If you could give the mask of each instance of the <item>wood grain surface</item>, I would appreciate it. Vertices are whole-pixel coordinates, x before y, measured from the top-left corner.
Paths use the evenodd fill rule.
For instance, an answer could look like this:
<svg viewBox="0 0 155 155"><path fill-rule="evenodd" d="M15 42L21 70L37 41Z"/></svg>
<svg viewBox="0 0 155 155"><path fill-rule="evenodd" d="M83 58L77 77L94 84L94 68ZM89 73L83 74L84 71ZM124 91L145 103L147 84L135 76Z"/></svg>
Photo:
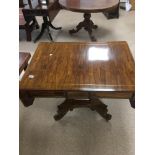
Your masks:
<svg viewBox="0 0 155 155"><path fill-rule="evenodd" d="M110 10L118 6L119 2L119 0L88 0L90 1L86 0L59 0L59 4L64 8L71 11L78 12L90 13L101 12Z"/></svg>
<svg viewBox="0 0 155 155"><path fill-rule="evenodd" d="M37 49L20 83L20 90L27 91L31 90L33 92L38 91L42 92L47 91L55 92L56 91L80 91L109 92L118 92L123 93L125 92L130 93L134 92L134 85L135 87L134 78L134 61L126 41L121 42L95 43L80 43L72 42L64 43L66 42L51 43L43 42L39 44Z"/></svg>

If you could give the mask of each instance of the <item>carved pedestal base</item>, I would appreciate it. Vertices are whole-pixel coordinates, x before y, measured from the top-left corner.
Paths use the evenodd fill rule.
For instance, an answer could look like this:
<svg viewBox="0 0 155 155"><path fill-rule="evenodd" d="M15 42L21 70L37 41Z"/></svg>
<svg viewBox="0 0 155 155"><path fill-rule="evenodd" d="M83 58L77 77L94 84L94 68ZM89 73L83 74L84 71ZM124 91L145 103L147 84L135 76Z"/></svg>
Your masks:
<svg viewBox="0 0 155 155"><path fill-rule="evenodd" d="M58 106L57 114L54 117L55 120L57 121L63 118L65 115L69 110L71 111L75 108L85 107L89 108L94 111L98 112L100 115L101 116L105 119L106 119L106 121L110 120L112 117L108 112L107 105L106 105L100 101L101 100L95 98L95 99L82 100L70 99L66 99L63 103Z"/></svg>
<svg viewBox="0 0 155 155"><path fill-rule="evenodd" d="M53 41L52 36L50 32L49 26L50 27L56 30L60 30L61 28L62 27L57 27L57 28L53 26L49 20L48 21L47 17L43 17L43 21L40 34L38 35L34 41L35 42L39 40L42 36L44 33L45 29L47 29L48 33L49 36L52 41Z"/></svg>
<svg viewBox="0 0 155 155"><path fill-rule="evenodd" d="M80 29L84 28L88 33L91 40L92 41L96 41L95 37L92 35L92 29L97 29L98 26L94 24L92 20L90 20L91 16L91 14L89 13L85 13L84 16L84 20L77 25L76 27L77 28L69 31L70 34L77 33Z"/></svg>

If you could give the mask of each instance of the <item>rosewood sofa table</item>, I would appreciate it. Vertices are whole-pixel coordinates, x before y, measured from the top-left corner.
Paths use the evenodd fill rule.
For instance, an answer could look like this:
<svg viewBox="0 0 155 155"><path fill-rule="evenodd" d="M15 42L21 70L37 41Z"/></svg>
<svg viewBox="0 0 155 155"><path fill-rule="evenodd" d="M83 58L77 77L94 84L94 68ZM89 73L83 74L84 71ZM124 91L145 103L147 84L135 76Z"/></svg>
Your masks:
<svg viewBox="0 0 155 155"><path fill-rule="evenodd" d="M119 3L119 0L59 0L59 3L62 7L63 8L70 11L84 13L84 20L77 25L75 29L70 30L69 33L72 34L77 32L81 29L84 28L88 33L91 40L92 41L96 41L96 38L93 36L92 31L93 29L97 29L98 26L94 24L92 20L90 19L91 17L91 13L93 13L106 12L106 13L110 12L118 7Z"/></svg>
<svg viewBox="0 0 155 155"><path fill-rule="evenodd" d="M84 43L66 42L51 43L43 42L39 43L36 51L21 81L20 82L20 98L23 103L25 107L32 105L35 97L64 97L65 101L58 106L58 110L56 115L54 116L55 120L59 120L70 110L81 107L86 107L99 113L102 117L106 119L107 121L111 119L111 115L108 112L107 106L98 99L101 98L120 98L129 99L131 106L134 107L135 105L134 94L135 90L134 77L134 61L127 44L124 40L123 42L91 43Z"/></svg>

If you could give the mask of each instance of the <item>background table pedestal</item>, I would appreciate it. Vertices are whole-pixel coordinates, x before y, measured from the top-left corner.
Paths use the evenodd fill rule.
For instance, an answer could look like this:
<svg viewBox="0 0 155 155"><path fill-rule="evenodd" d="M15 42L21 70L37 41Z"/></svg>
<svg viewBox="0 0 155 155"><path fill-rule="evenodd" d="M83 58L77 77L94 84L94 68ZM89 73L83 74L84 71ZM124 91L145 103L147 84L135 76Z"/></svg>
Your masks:
<svg viewBox="0 0 155 155"><path fill-rule="evenodd" d="M51 40L52 41L53 41L52 36L50 30L50 28L48 27L50 27L56 30L60 30L62 28L60 27L54 27L48 19L47 15L46 17L45 15L43 18L42 28L41 26L41 31L34 41L35 42L36 42L41 38L44 33L45 29L47 29L49 36Z"/></svg>
<svg viewBox="0 0 155 155"><path fill-rule="evenodd" d="M89 13L84 13L84 20L77 25L76 28L77 29L73 29L68 32L71 34L76 33L83 28L87 31L91 40L92 41L96 41L96 38L93 36L92 31L93 29L97 29L98 26L94 24L92 20L89 18L91 18L91 14Z"/></svg>

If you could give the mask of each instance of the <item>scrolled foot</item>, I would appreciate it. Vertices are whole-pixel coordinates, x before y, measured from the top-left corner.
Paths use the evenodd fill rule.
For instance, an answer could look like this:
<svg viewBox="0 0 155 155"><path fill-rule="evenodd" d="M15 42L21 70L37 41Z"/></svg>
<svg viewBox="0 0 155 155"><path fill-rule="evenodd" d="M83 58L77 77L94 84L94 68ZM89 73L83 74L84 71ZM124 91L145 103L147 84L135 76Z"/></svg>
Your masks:
<svg viewBox="0 0 155 155"><path fill-rule="evenodd" d="M113 115L107 114L106 113L105 117L104 117L106 121L107 121L111 120L112 116Z"/></svg>
<svg viewBox="0 0 155 155"><path fill-rule="evenodd" d="M70 110L65 108L66 109L59 109L58 107L57 113L58 114L54 115L54 119L57 121L63 118L68 111Z"/></svg>
<svg viewBox="0 0 155 155"><path fill-rule="evenodd" d="M95 37L93 36L92 31L91 29L86 29L86 30L88 33L91 40L91 41L96 42L97 41Z"/></svg>
<svg viewBox="0 0 155 155"><path fill-rule="evenodd" d="M54 117L55 120L57 121L63 118L64 115L58 114L57 113Z"/></svg>
<svg viewBox="0 0 155 155"><path fill-rule="evenodd" d="M96 29L99 27L97 25L92 25L94 26L91 28Z"/></svg>
<svg viewBox="0 0 155 155"><path fill-rule="evenodd" d="M69 29L69 34L77 33L76 32L76 30L74 29L70 30Z"/></svg>
<svg viewBox="0 0 155 155"><path fill-rule="evenodd" d="M71 29L73 30L69 30L69 34L77 33L80 29Z"/></svg>
<svg viewBox="0 0 155 155"><path fill-rule="evenodd" d="M95 105L93 108L97 111L95 112L99 112L97 113L107 121L109 121L112 117L112 115L108 114L108 112L107 105L106 105L100 101L96 99L94 100L97 104L98 102L98 105Z"/></svg>
<svg viewBox="0 0 155 155"><path fill-rule="evenodd" d="M61 27L56 27L52 29L58 30L61 30L63 28Z"/></svg>
<svg viewBox="0 0 155 155"><path fill-rule="evenodd" d="M52 29L57 30L59 30L63 28L61 27L57 27L53 26L50 22L49 25Z"/></svg>
<svg viewBox="0 0 155 155"><path fill-rule="evenodd" d="M63 28L61 27L56 27L55 31L56 30L61 30Z"/></svg>

